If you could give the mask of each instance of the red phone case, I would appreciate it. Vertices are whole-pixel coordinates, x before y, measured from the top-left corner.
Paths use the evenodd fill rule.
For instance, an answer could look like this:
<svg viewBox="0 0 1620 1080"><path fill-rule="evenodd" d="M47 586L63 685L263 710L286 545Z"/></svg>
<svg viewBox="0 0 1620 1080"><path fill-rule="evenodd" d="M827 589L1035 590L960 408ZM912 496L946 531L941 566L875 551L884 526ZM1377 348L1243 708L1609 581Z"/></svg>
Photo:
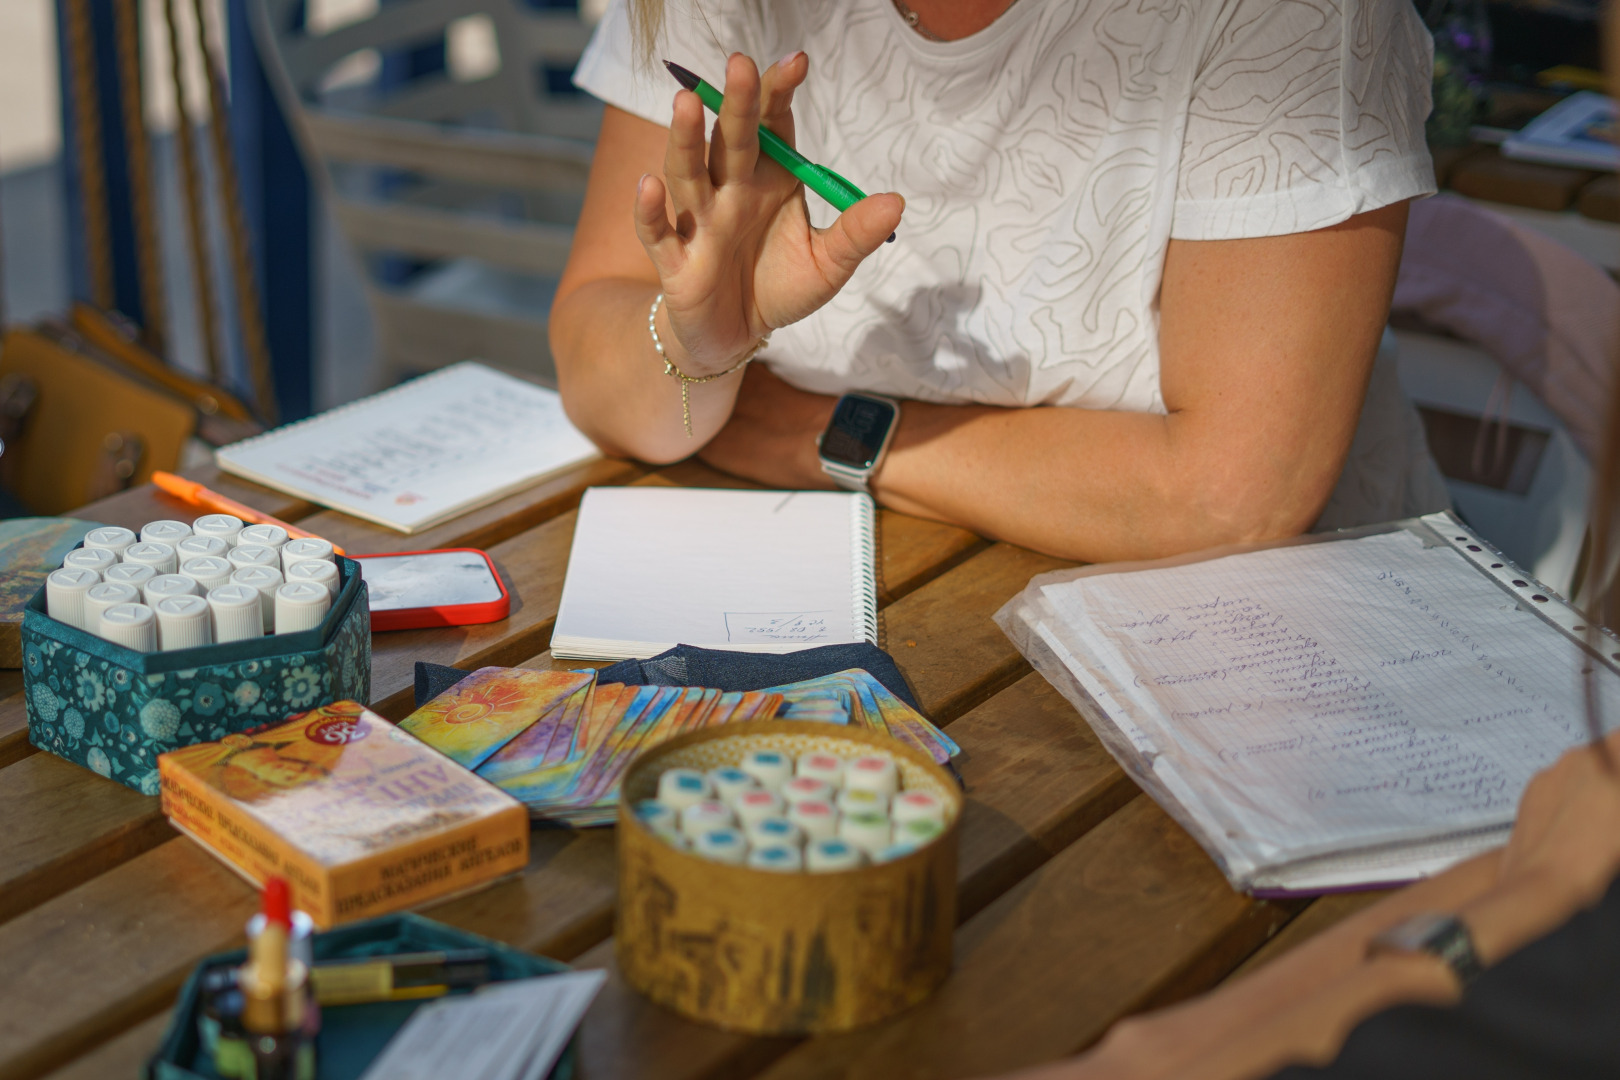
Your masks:
<svg viewBox="0 0 1620 1080"><path fill-rule="evenodd" d="M491 601L456 605L429 606L370 612L372 632L408 629L471 625L494 622L506 618L510 612L510 593L487 552L471 548L451 548L426 551L381 553L376 555L350 555L362 564L362 578L364 578L364 563L367 559L436 554L444 552L468 552L477 554L485 563L500 592L499 598Z"/></svg>

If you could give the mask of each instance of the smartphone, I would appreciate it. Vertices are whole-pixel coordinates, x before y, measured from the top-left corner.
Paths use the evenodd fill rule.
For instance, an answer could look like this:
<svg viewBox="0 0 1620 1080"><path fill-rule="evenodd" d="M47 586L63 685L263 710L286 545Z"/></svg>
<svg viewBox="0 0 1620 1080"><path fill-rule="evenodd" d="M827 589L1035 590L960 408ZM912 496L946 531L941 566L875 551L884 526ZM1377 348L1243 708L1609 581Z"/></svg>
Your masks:
<svg viewBox="0 0 1620 1080"><path fill-rule="evenodd" d="M478 549L463 548L392 554L351 556L361 565L361 575L368 588L372 631L468 625L493 622L508 617L511 597L488 554Z"/></svg>

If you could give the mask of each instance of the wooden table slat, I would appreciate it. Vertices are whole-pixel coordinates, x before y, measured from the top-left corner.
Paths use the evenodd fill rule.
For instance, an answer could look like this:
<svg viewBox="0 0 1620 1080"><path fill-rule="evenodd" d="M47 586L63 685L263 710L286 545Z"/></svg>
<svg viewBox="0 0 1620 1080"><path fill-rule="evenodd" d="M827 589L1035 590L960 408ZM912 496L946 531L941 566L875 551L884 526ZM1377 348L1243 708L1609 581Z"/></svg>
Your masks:
<svg viewBox="0 0 1620 1080"><path fill-rule="evenodd" d="M1293 909L1237 895L1189 836L1145 796L1137 798L1056 856L964 925L958 936L956 971L937 995L896 1020L869 1030L809 1040L760 1075L775 1080L835 1076L852 1078L959 1077L987 1075L1071 1055L1094 1043L1119 1017L1206 987L1258 946Z"/></svg>
<svg viewBox="0 0 1620 1080"><path fill-rule="evenodd" d="M27 726L26 703L23 694L23 673L19 671L0 671L0 769L37 752L27 741Z"/></svg>
<svg viewBox="0 0 1620 1080"><path fill-rule="evenodd" d="M172 1010L166 1010L140 1023L49 1074L49 1080L136 1080L159 1044L171 1018Z"/></svg>
<svg viewBox="0 0 1620 1080"><path fill-rule="evenodd" d="M995 544L881 611L890 650L907 676L924 714L942 726L1028 673L1029 666L990 616L1037 574L1068 565L1059 560L1005 544Z"/></svg>
<svg viewBox="0 0 1620 1080"><path fill-rule="evenodd" d="M0 832L0 923L176 836L173 830L156 810L156 801L50 754L37 754L0 771L0 818L9 826Z"/></svg>
<svg viewBox="0 0 1620 1080"><path fill-rule="evenodd" d="M193 965L208 953L241 946L243 925L256 907L252 893L238 877L185 838L165 843L0 926L0 956L6 957L7 985L15 988L0 1011L0 1080L31 1080L168 1007Z"/></svg>

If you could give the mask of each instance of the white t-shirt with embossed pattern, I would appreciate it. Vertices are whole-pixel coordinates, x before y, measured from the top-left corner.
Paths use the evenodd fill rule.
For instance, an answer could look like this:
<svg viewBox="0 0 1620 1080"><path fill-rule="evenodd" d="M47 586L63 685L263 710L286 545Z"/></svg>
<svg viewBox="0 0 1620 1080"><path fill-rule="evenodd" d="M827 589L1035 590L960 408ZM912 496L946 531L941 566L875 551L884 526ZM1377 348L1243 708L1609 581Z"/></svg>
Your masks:
<svg viewBox="0 0 1620 1080"><path fill-rule="evenodd" d="M1429 106L1430 42L1410 0L1020 0L989 27L961 41L931 42L908 27L889 0L668 0L660 54L723 86L725 56L739 50L765 66L797 48L808 52L812 68L794 103L798 149L870 192L900 191L908 205L896 242L880 248L833 301L801 322L776 331L764 357L778 374L804 389L830 394L859 389L919 400L1022 406L1044 404L1161 412L1156 301L1167 242L1268 236L1323 228L1365 211L1435 190L1422 128ZM574 75L577 85L609 104L667 126L676 85L660 64L637 64L623 0L614 0ZM825 226L836 212L811 193L811 220Z"/></svg>

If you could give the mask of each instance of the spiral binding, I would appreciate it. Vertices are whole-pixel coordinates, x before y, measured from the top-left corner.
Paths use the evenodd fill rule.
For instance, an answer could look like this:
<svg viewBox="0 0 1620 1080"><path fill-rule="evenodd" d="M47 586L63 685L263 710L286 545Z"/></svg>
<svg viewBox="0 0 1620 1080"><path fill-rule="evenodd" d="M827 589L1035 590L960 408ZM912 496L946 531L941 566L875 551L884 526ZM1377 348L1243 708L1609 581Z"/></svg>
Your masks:
<svg viewBox="0 0 1620 1080"><path fill-rule="evenodd" d="M857 494L852 499L852 515L854 519L851 530L854 614L853 620L857 630L867 642L877 645L879 636L878 607L876 591L875 506L869 495Z"/></svg>

